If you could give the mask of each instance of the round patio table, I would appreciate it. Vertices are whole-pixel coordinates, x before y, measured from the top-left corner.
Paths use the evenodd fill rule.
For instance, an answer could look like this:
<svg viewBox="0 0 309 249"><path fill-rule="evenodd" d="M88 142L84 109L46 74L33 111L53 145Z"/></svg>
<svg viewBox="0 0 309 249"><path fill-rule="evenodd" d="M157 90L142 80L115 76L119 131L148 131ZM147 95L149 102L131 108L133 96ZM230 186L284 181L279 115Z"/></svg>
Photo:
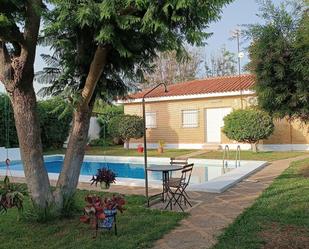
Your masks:
<svg viewBox="0 0 309 249"><path fill-rule="evenodd" d="M147 171L151 171L162 172L162 181L163 189L162 193L149 197L151 198L159 195L163 195L162 196L163 203L165 201L165 197L164 196L167 191L168 193L168 186L169 176L169 172L181 170L183 169L183 166L171 165L154 165L147 168Z"/></svg>

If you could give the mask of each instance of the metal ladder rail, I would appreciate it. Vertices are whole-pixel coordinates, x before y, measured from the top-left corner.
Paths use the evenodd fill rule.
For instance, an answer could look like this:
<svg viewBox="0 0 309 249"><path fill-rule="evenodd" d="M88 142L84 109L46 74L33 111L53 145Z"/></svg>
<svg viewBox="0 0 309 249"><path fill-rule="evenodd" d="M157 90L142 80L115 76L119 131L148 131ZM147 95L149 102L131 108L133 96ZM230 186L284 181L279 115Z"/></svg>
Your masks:
<svg viewBox="0 0 309 249"><path fill-rule="evenodd" d="M237 146L236 155L235 164L236 168L239 167L240 167L241 150L240 145Z"/></svg>
<svg viewBox="0 0 309 249"><path fill-rule="evenodd" d="M223 156L223 169L228 167L229 153L229 146L227 145L226 144L224 149Z"/></svg>

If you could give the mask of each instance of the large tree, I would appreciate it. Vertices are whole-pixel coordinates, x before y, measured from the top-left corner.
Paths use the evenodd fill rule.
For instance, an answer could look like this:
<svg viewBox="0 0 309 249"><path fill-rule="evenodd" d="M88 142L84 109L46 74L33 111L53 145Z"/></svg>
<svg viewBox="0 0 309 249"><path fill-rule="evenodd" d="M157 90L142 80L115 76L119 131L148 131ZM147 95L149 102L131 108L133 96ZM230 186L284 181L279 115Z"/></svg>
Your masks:
<svg viewBox="0 0 309 249"><path fill-rule="evenodd" d="M187 49L188 55L181 59L177 58L177 54L176 51L168 51L159 53L153 63L154 69L148 73L146 72L144 76L145 78L146 84L143 84L142 87L148 87L160 83L164 83L168 85L176 83L195 79L197 75L199 67L202 61L200 54L197 50L191 49Z"/></svg>
<svg viewBox="0 0 309 249"><path fill-rule="evenodd" d="M183 43L187 42L192 45L202 45L204 40L208 35L205 30L210 22L218 19L221 8L231 0L204 1L188 0L183 1L115 0L54 0L49 2L54 5L51 11L46 17L46 26L44 32L45 39L54 49L59 57L62 70L58 72L59 76L53 83L52 89L57 92L69 90L74 110L73 125L62 169L57 185L55 196L56 203L61 206L64 196L69 196L74 193L77 184L86 144L90 118L94 101L96 96L106 96L113 90L123 86L123 78L129 79L141 74L141 70L146 70L155 57L157 52L175 50L179 56L183 51ZM53 200L46 172L44 168L38 121L36 115L36 100L33 88L33 64L39 28L42 2L38 0L33 0L17 1L1 1L0 32L1 48L0 52L1 78L11 95L20 145L25 168L27 182L33 199L39 206L44 207ZM24 25L24 31L18 28Z"/></svg>
<svg viewBox="0 0 309 249"><path fill-rule="evenodd" d="M14 113L15 122L24 169L28 187L33 201L40 207L45 207L47 203L51 202L53 198L51 191L47 173L44 164L41 139L40 134L40 124L37 115L37 110L36 97L33 86L34 66L35 55L42 11L43 11L43 4L41 0L26 0L28 1L16 0L12 1L6 0L0 0L0 80L4 85L10 97Z"/></svg>
<svg viewBox="0 0 309 249"><path fill-rule="evenodd" d="M247 35L252 38L252 42L249 48L249 56L251 60L248 66L252 73L256 75L256 89L259 106L263 109L281 118L288 117L291 119L300 119L306 122L309 120L309 73L308 69L309 59L309 44L308 40L309 35L308 31L309 27L308 10L302 1L295 2L293 6L283 4L276 6L270 1L265 1L261 6L261 17L265 20L264 24L248 25Z"/></svg>
<svg viewBox="0 0 309 249"><path fill-rule="evenodd" d="M224 46L220 49L218 54L211 54L209 59L206 58L205 63L205 71L206 77L215 77L222 76L235 75L237 72L237 63L235 54L227 50L225 46Z"/></svg>

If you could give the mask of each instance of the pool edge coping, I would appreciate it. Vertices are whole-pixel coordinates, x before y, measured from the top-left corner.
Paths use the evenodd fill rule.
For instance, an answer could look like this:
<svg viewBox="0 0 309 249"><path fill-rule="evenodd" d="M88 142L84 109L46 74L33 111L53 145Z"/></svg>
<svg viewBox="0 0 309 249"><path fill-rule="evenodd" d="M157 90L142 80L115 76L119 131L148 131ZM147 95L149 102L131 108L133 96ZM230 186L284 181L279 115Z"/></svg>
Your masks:
<svg viewBox="0 0 309 249"><path fill-rule="evenodd" d="M265 161L245 160L240 161L244 163L248 163L250 164L242 167L239 167L220 176L212 179L205 183L197 184L193 184L188 187L188 191L195 191L215 193L221 193L225 191L235 185L249 176L255 173L269 164L269 162ZM144 157L134 157L112 156L107 156L85 155L84 159L93 159L91 160L100 159L113 159L119 162L125 160L131 162L143 162ZM117 178L117 182L116 185L123 186L140 187L144 187L145 179L123 178ZM206 159L190 158L189 162L193 161L199 163L206 163L210 161L222 162L222 160L212 159ZM148 157L149 163L153 160L156 160L156 162L166 163L167 159L169 163L170 158L164 157ZM153 180L149 182L149 188L162 188L162 184L161 181ZM25 177L24 172L11 170L12 177ZM90 183L90 176L86 175L80 175L79 182ZM57 180L60 173L48 173L49 179L52 180ZM51 157L64 157L64 154L56 154L54 155L48 155L44 156L44 160ZM0 176L4 176L7 170L0 170ZM257 163L257 165L250 165L252 163ZM232 159L230 162L234 162Z"/></svg>

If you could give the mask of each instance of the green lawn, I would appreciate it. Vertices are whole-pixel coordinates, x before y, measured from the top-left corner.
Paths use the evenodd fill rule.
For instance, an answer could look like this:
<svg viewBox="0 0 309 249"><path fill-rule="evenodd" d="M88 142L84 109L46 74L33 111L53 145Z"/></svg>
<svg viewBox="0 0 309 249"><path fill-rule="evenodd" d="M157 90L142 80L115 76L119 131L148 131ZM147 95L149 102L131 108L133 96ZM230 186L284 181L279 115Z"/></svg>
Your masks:
<svg viewBox="0 0 309 249"><path fill-rule="evenodd" d="M234 223L227 228L223 234L219 238L219 242L212 249L247 249L270 248L300 248L309 248L309 163L309 158L308 159L292 163L290 167L279 177L275 180L271 186L265 190L255 203L236 219Z"/></svg>
<svg viewBox="0 0 309 249"><path fill-rule="evenodd" d="M249 151L241 151L241 160L257 160L270 161L289 158L299 156L304 154L306 152L260 152L256 153ZM128 150L120 146L112 146L106 147L94 146L87 149L86 152L87 155L98 155L121 156L143 156L143 153L138 153L136 149L132 149ZM189 154L199 150L173 149L165 149L164 153L161 154L156 151L158 150L148 150L148 156L153 157L172 157L181 156ZM200 155L193 156L194 158L215 159L222 159L223 155L223 151L210 151L204 153ZM47 155L58 154L62 154L66 152L63 148L58 150L46 150L45 153ZM230 150L230 159L235 160L235 152Z"/></svg>
<svg viewBox="0 0 309 249"><path fill-rule="evenodd" d="M140 153L135 149L126 150L123 146L111 146L107 147L97 146L93 146L88 148L87 147L86 154L89 155L99 155L120 156L143 156L143 153ZM175 149L167 149L161 154L156 151L158 150L150 149L152 150L147 150L148 154L148 156L153 157L171 157L180 156L194 152L196 150ZM49 150L45 151L45 154L50 154L48 155L60 153L61 154L65 153L65 149L61 149L59 150Z"/></svg>
<svg viewBox="0 0 309 249"><path fill-rule="evenodd" d="M70 219L55 220L44 224L40 223L32 222L23 218L19 221L16 220L17 214L17 210L11 210L6 214L0 214L0 248L21 249L54 249L80 249L106 248L117 249L125 249L150 248L154 241L160 238L179 223L180 220L187 216L183 213L174 213L166 211L151 210L144 207L145 198L140 196L126 196L127 204L126 206L127 210L122 214L117 215L118 236L114 235L113 231L102 231L96 239L92 238L94 234L94 230L90 229L90 226L79 222L79 217L82 213L81 211L84 204L84 196L90 192L78 190L76 197L77 202L80 212ZM29 200L27 200L25 210L29 208Z"/></svg>
<svg viewBox="0 0 309 249"><path fill-rule="evenodd" d="M309 154L308 152L298 152L292 151L282 152L278 151L260 152L255 153L251 151L241 151L241 160L254 160L271 161L289 158L300 156L305 154L305 153ZM195 158L216 159L222 159L223 153L219 151L211 151L194 157L197 157ZM230 160L234 160L236 157L235 151L230 151L229 156Z"/></svg>

